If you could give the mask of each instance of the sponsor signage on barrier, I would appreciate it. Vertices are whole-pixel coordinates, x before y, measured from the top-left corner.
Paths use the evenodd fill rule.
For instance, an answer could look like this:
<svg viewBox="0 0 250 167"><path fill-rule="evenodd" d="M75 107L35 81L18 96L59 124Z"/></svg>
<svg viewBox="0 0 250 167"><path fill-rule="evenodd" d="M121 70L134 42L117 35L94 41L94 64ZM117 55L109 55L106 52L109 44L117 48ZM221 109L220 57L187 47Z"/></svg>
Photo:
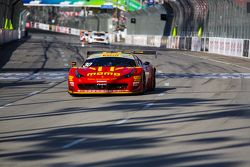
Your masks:
<svg viewBox="0 0 250 167"><path fill-rule="evenodd" d="M239 39L237 41L237 45L236 56L242 57L243 55L243 40Z"/></svg>
<svg viewBox="0 0 250 167"><path fill-rule="evenodd" d="M230 50L231 43L231 39L229 38L225 38L225 55L230 55L231 53L231 48Z"/></svg>
<svg viewBox="0 0 250 167"><path fill-rule="evenodd" d="M224 38L220 38L219 41L219 54L223 54L224 56L225 52L225 43Z"/></svg>
<svg viewBox="0 0 250 167"><path fill-rule="evenodd" d="M131 45L132 43L132 36L131 35L127 35L125 39L125 44Z"/></svg>
<svg viewBox="0 0 250 167"><path fill-rule="evenodd" d="M155 37L153 36L148 36L147 39L147 46L154 46L155 44Z"/></svg>
<svg viewBox="0 0 250 167"><path fill-rule="evenodd" d="M76 36L80 35L80 30L78 29L71 28L71 34L74 35L78 35Z"/></svg>
<svg viewBox="0 0 250 167"><path fill-rule="evenodd" d="M236 39L232 39L231 42L231 55L234 56L236 55Z"/></svg>
<svg viewBox="0 0 250 167"><path fill-rule="evenodd" d="M147 46L147 36L134 36L133 40L133 44L134 44L142 46Z"/></svg>
<svg viewBox="0 0 250 167"><path fill-rule="evenodd" d="M167 48L167 46L168 38L166 36L162 36L161 38L161 42L160 47L163 48Z"/></svg>
<svg viewBox="0 0 250 167"><path fill-rule="evenodd" d="M39 23L38 28L44 30L50 30L49 25L47 24Z"/></svg>
<svg viewBox="0 0 250 167"><path fill-rule="evenodd" d="M105 9L112 9L115 7L119 8L122 10L127 10L132 11L144 8L144 6L141 6L139 2L135 0L130 0L127 6L127 0L118 0L120 1L115 0L111 0L107 2L108 1L102 0L22 0L24 6L54 6L73 7L95 7Z"/></svg>
<svg viewBox="0 0 250 167"><path fill-rule="evenodd" d="M157 47L160 47L161 45L161 36L155 36L155 45L153 46Z"/></svg>
<svg viewBox="0 0 250 167"><path fill-rule="evenodd" d="M214 38L210 37L209 40L209 51L210 53L214 53Z"/></svg>
<svg viewBox="0 0 250 167"><path fill-rule="evenodd" d="M192 44L191 51L201 51L201 39L197 37L193 37L192 40Z"/></svg>
<svg viewBox="0 0 250 167"><path fill-rule="evenodd" d="M220 54L219 53L219 48L220 38L214 38L214 53Z"/></svg>

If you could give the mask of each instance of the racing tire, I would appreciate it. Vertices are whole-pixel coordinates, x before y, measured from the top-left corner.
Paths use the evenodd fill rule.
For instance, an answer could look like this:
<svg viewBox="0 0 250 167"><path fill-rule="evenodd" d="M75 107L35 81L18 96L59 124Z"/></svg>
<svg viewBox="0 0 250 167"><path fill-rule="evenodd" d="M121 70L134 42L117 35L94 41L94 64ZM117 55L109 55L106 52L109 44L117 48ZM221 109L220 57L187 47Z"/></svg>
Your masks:
<svg viewBox="0 0 250 167"><path fill-rule="evenodd" d="M152 76L151 83L150 91L154 91L156 87L156 82L155 71L156 71L155 68Z"/></svg>
<svg viewBox="0 0 250 167"><path fill-rule="evenodd" d="M142 92L139 93L139 95L144 95L146 91L146 81L145 72L143 75L143 88Z"/></svg>

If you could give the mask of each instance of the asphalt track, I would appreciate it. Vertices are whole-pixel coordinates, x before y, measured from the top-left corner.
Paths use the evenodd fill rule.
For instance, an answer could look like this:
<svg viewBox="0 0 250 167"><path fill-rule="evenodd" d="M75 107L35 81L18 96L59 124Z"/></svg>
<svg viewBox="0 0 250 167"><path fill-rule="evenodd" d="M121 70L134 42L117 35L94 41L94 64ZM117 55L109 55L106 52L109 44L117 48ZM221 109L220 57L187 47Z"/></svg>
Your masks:
<svg viewBox="0 0 250 167"><path fill-rule="evenodd" d="M2 46L0 52L0 167L7 167L99 167L123 167L127 166L182 167L250 167L250 158L250 60L202 53L193 53L185 51L163 50L159 51L157 55L139 55L142 60L149 61L157 67L157 86L155 91L139 96L89 96L71 97L67 92L66 75L71 61L77 61L79 65L85 58L86 49L91 50L112 48L115 46L88 46L84 48L80 47L77 37L40 32L34 33L27 39Z"/></svg>

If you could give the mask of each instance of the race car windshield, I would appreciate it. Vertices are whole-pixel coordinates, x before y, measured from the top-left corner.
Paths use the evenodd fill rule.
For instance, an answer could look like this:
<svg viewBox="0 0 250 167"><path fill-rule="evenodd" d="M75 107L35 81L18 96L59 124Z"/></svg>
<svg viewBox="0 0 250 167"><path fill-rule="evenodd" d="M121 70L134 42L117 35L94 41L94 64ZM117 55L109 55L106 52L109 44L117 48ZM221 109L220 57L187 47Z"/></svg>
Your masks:
<svg viewBox="0 0 250 167"><path fill-rule="evenodd" d="M87 67L100 66L112 66L129 67L135 67L136 65L135 60L126 58L110 57L106 57L102 58L98 58L90 59L86 60L84 64L83 63L83 67Z"/></svg>
<svg viewBox="0 0 250 167"><path fill-rule="evenodd" d="M105 34L103 33L94 33L95 36L105 36Z"/></svg>

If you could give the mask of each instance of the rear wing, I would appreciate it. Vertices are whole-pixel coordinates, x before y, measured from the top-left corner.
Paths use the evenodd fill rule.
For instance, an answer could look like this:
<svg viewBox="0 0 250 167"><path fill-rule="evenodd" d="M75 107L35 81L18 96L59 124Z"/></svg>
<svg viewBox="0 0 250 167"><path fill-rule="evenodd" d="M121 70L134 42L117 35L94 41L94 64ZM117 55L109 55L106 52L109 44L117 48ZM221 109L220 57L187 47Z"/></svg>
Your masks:
<svg viewBox="0 0 250 167"><path fill-rule="evenodd" d="M115 53L119 52L127 54L142 54L149 55L153 55L157 56L157 51L151 50L119 50L107 51L101 50L103 51L98 50L100 51L87 51L87 57L88 57L93 54L100 54L105 52L110 53Z"/></svg>

